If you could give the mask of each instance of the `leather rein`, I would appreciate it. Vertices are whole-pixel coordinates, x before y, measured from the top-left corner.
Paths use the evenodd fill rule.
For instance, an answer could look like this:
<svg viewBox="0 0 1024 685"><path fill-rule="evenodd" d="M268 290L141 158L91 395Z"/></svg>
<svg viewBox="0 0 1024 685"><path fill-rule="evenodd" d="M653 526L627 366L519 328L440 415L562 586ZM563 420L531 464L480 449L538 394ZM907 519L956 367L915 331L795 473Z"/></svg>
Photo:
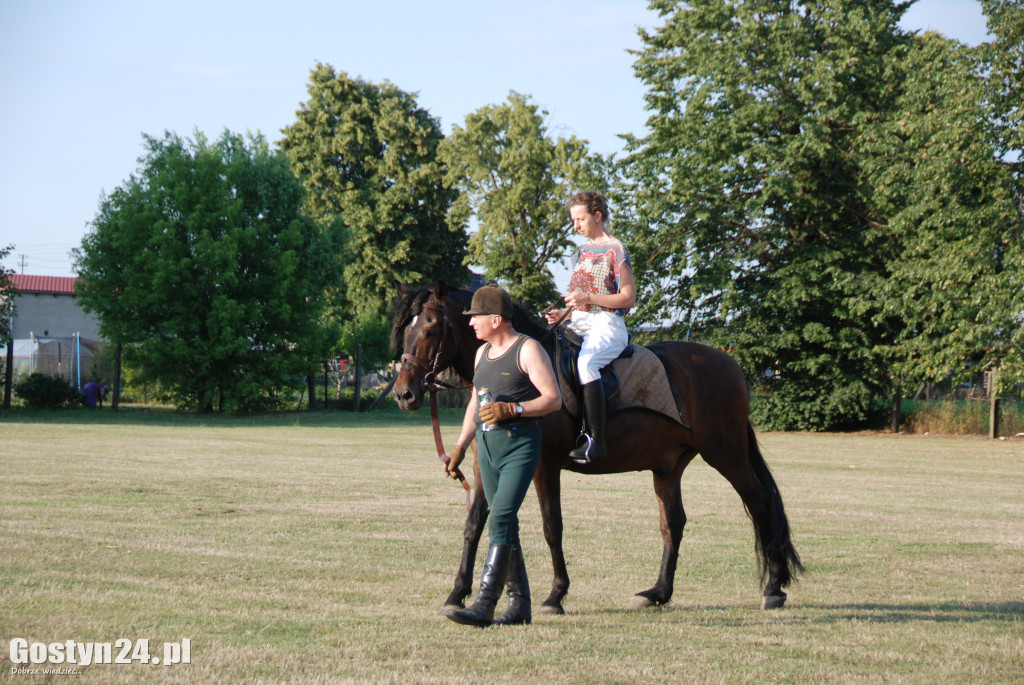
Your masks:
<svg viewBox="0 0 1024 685"><path fill-rule="evenodd" d="M431 420L435 444L439 459L447 465L450 461L443 446L437 404L437 393L442 389L456 389L460 387L441 381L438 377L438 373L444 369L438 369L444 346L451 328L446 305L427 302L422 305L423 309L429 309L439 312L442 320L442 329L437 350L430 364L418 356L405 352L401 357L401 361L413 363L427 371L422 380L423 389L429 392L431 416ZM461 469L455 469L455 476L461 483L465 492L467 512L471 509L470 486ZM457 340L453 334L452 338L457 348Z"/></svg>

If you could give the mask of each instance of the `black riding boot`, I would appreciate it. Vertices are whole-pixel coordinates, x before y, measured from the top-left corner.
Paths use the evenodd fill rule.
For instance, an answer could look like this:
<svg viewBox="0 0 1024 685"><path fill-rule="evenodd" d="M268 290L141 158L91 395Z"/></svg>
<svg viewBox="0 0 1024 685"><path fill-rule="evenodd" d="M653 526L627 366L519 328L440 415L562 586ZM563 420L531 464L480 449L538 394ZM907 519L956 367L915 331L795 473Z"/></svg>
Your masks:
<svg viewBox="0 0 1024 685"><path fill-rule="evenodd" d="M512 547L508 545L492 545L489 550L487 560L482 574L480 587L476 599L470 606L463 609L454 609L447 612L446 617L457 623L485 627L492 624L496 604L502 593L508 574Z"/></svg>
<svg viewBox="0 0 1024 685"><path fill-rule="evenodd" d="M591 434L585 444L578 447L570 452L570 458L577 463L584 464L607 456L606 437L606 405L605 394L602 380L598 380L582 385L582 396L587 424Z"/></svg>
<svg viewBox="0 0 1024 685"><path fill-rule="evenodd" d="M511 625L530 624L532 620L530 591L528 581L524 558L520 547L514 547L512 553L509 569L507 588L510 599L508 607L502 615L493 621L495 625Z"/></svg>

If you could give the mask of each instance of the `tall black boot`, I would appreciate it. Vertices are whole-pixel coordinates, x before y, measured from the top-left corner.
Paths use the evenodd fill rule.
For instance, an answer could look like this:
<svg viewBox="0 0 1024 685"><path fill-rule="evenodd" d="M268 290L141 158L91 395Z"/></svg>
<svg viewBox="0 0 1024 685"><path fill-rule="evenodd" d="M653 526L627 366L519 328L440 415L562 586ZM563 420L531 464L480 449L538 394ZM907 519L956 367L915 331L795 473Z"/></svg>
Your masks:
<svg viewBox="0 0 1024 685"><path fill-rule="evenodd" d="M492 622L496 604L502 593L508 574L512 548L510 545L492 545L489 550L487 560L482 574L480 587L476 599L470 606L463 609L454 609L447 612L446 617L457 623L482 627L490 626Z"/></svg>
<svg viewBox="0 0 1024 685"><path fill-rule="evenodd" d="M508 607L502 615L493 621L495 625L513 625L530 624L532 619L530 591L524 558L520 547L514 547L510 563L507 587L507 591L510 599Z"/></svg>
<svg viewBox="0 0 1024 685"><path fill-rule="evenodd" d="M570 452L570 458L577 463L584 464L607 456L606 435L606 406L605 394L602 380L598 380L582 385L582 396L586 421L591 434L585 444L578 447Z"/></svg>

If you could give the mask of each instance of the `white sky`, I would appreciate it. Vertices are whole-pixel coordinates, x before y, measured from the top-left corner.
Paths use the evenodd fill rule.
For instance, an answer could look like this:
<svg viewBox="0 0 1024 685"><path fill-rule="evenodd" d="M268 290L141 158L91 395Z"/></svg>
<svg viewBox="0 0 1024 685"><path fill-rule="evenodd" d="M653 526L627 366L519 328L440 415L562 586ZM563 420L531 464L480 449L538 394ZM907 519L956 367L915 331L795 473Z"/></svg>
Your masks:
<svg viewBox="0 0 1024 685"><path fill-rule="evenodd" d="M511 89L529 95L548 112L551 133L588 139L594 152L620 152L619 134L643 131L643 89L631 70L634 57L625 50L640 48L636 27L653 28L656 18L642 0L507 0L503 2L395 0L310 0L303 2L188 0L0 0L0 137L0 246L16 245L4 265L22 274L73 276L68 252L79 244L98 208L100 195L122 184L137 167L143 133L159 137L167 130L191 137L196 129L215 139L225 128L236 132L259 131L275 143L307 97L308 73L318 60L375 83L387 80L418 97L418 103L439 118L446 133L479 107L504 102ZM977 0L919 0L901 22L906 29L933 29L974 46L986 39L985 21Z"/></svg>

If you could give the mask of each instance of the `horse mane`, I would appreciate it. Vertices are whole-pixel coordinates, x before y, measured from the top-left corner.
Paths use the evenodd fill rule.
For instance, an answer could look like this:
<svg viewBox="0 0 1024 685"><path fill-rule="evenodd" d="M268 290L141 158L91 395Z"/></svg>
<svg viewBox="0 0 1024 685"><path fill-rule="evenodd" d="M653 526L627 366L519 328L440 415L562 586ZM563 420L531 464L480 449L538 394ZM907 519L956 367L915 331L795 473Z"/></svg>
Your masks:
<svg viewBox="0 0 1024 685"><path fill-rule="evenodd" d="M390 340L390 346L392 351L400 349L403 343L403 336L405 328L411 320L422 312L424 303L430 298L434 290L431 286L417 289L411 289L399 297L392 307L391 315L392 325Z"/></svg>
<svg viewBox="0 0 1024 685"><path fill-rule="evenodd" d="M391 312L392 327L390 339L390 346L393 351L402 348L405 328L411 320L422 312L423 306L434 293L435 287L429 286L409 290L396 301ZM540 341L547 331L517 302L513 302L513 311L512 324L514 329ZM461 307L467 307L472 297L472 291L464 288L448 288L448 299L459 303L459 309L454 313L461 314Z"/></svg>
<svg viewBox="0 0 1024 685"><path fill-rule="evenodd" d="M390 317L392 321L392 328L390 338L390 347L392 351L397 350L402 343L402 337L405 327L411 319L422 311L422 304L427 300L431 293L430 289L422 289L401 295L393 304Z"/></svg>

